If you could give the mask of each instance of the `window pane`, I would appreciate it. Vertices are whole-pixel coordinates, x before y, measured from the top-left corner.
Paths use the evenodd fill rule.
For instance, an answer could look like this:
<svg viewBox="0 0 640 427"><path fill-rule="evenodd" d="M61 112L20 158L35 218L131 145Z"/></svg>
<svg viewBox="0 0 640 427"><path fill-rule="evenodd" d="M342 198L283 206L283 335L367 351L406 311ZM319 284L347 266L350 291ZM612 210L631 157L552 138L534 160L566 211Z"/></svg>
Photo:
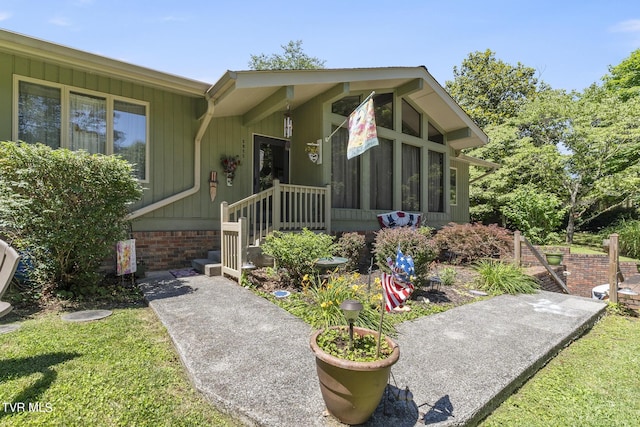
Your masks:
<svg viewBox="0 0 640 427"><path fill-rule="evenodd" d="M374 95L374 104L376 125L390 129L394 129L393 124L393 93L384 93L386 94Z"/></svg>
<svg viewBox="0 0 640 427"><path fill-rule="evenodd" d="M457 205L457 169L455 168L451 168L450 171L450 204L453 205Z"/></svg>
<svg viewBox="0 0 640 427"><path fill-rule="evenodd" d="M420 148L403 143L402 148L402 210L409 211L420 211Z"/></svg>
<svg viewBox="0 0 640 427"><path fill-rule="evenodd" d="M432 151L429 151L428 164L428 212L444 212L444 177L443 173L444 169L444 154Z"/></svg>
<svg viewBox="0 0 640 427"><path fill-rule="evenodd" d="M18 111L18 139L30 143L41 143L47 145L52 148L59 148L61 137L61 91L57 88L48 87L22 81L19 81L19 88Z"/></svg>
<svg viewBox="0 0 640 427"><path fill-rule="evenodd" d="M355 109L360 103L360 96L347 96L333 103L332 104L332 113L337 114L344 116L349 116Z"/></svg>
<svg viewBox="0 0 640 427"><path fill-rule="evenodd" d="M348 160L346 155L347 151L348 137L348 130L344 128L340 128L333 136L331 141L332 147L332 187L331 191L332 195L332 206L336 208L359 208L360 192L360 156Z"/></svg>
<svg viewBox="0 0 640 427"><path fill-rule="evenodd" d="M70 148L73 150L85 150L92 154L99 153L106 154L106 99L77 93L70 92L70 121L69 126Z"/></svg>
<svg viewBox="0 0 640 427"><path fill-rule="evenodd" d="M444 138L443 134L439 131L430 123L428 125L428 140L441 144L444 144Z"/></svg>
<svg viewBox="0 0 640 427"><path fill-rule="evenodd" d="M402 103L402 133L413 136L420 137L421 135L421 117L420 113L407 102L403 98Z"/></svg>
<svg viewBox="0 0 640 427"><path fill-rule="evenodd" d="M369 150L370 156L370 209L392 209L393 197L393 141L378 137L379 145L374 147Z"/></svg>
<svg viewBox="0 0 640 427"><path fill-rule="evenodd" d="M146 162L147 131L146 120L146 106L133 104L121 101L114 101L114 107L113 128L114 154L119 155L131 163L134 167L134 175L141 180L145 180Z"/></svg>

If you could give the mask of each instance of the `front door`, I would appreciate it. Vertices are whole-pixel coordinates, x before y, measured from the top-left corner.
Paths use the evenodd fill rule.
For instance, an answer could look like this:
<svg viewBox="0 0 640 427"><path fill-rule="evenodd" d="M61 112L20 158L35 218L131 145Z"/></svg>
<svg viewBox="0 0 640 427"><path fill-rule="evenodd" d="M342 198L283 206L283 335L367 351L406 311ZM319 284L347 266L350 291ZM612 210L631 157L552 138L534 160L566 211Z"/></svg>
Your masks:
<svg viewBox="0 0 640 427"><path fill-rule="evenodd" d="M289 183L289 141L258 135L254 135L254 161L253 186L254 194L272 187L274 179L279 179L281 183Z"/></svg>

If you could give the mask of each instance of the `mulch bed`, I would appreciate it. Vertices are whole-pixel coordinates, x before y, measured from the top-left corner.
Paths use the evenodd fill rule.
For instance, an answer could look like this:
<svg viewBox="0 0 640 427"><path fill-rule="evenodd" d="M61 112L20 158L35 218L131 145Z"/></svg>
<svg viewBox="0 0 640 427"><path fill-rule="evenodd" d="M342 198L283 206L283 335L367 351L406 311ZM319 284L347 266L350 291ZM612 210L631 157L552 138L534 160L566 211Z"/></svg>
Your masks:
<svg viewBox="0 0 640 427"><path fill-rule="evenodd" d="M478 297L469 293L470 286L477 274L472 268L465 266L448 266L455 269L457 273L455 283L451 286L446 286L442 285L433 287L429 286L416 288L411 297L414 301L436 304L452 304L456 306L465 304L477 298ZM283 279L283 277L272 270L274 269L260 268L253 271L249 274L248 279L257 290L270 293L276 290L286 290L290 292L300 292L300 287L295 284ZM376 278L381 276L381 270L373 270L369 278L369 273L361 273L358 283L366 286L369 283L373 284Z"/></svg>

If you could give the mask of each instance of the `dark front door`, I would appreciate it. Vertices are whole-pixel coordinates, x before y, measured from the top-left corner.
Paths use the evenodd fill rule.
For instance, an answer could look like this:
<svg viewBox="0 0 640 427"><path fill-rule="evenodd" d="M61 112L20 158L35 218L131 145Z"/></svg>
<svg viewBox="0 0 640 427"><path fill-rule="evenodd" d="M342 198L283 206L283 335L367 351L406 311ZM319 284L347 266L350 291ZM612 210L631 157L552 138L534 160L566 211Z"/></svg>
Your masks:
<svg viewBox="0 0 640 427"><path fill-rule="evenodd" d="M279 179L281 183L289 183L289 156L288 141L264 136L254 135L254 172L253 176L254 184L254 193L257 193L273 186L273 179Z"/></svg>

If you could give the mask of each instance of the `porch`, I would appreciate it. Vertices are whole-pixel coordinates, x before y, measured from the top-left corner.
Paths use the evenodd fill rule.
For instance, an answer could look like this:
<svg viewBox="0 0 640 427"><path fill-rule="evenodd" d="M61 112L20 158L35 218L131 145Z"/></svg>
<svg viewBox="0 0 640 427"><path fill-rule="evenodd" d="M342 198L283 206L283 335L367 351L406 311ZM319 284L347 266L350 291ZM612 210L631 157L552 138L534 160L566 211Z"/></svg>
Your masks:
<svg viewBox="0 0 640 427"><path fill-rule="evenodd" d="M318 232L331 233L331 189L329 185L322 187L306 186L282 183L274 178L272 187L230 204L225 201L221 203L221 235L220 258L220 273L239 280L243 266L247 264L249 252L252 247L257 247L268 234L276 230L293 232L300 231L305 228Z"/></svg>

